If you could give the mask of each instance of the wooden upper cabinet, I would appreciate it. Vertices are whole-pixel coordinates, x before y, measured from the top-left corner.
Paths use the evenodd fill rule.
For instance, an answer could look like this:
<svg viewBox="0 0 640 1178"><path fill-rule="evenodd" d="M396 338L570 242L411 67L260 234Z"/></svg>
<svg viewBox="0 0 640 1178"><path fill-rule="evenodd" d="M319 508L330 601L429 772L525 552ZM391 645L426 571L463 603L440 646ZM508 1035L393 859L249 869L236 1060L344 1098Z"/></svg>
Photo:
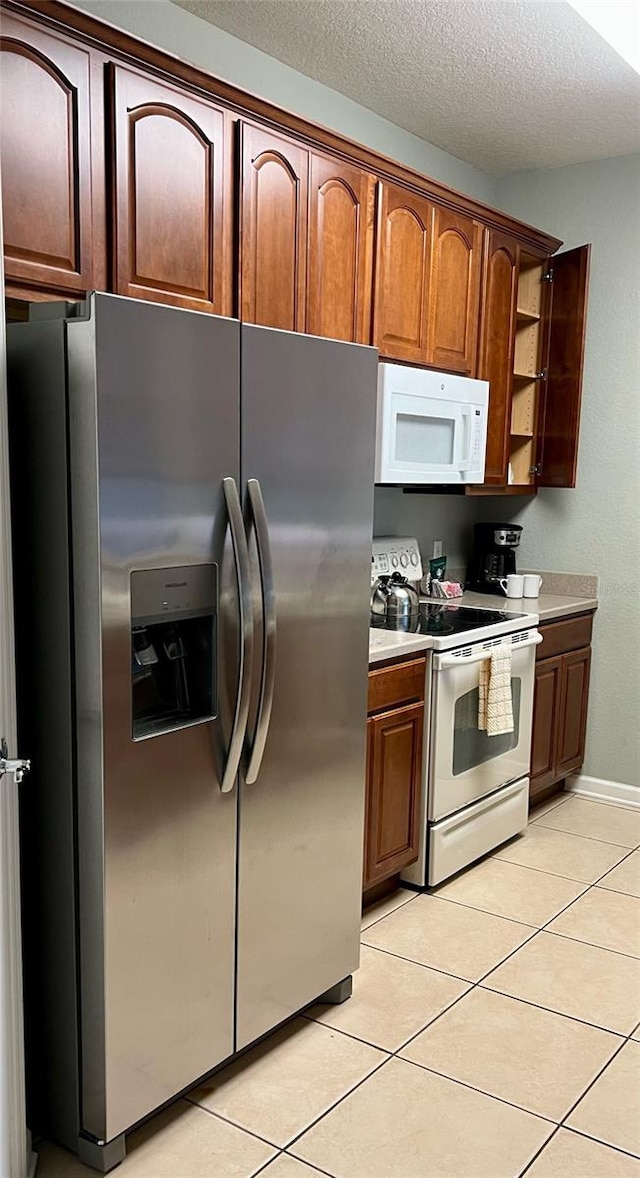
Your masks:
<svg viewBox="0 0 640 1178"><path fill-rule="evenodd" d="M486 230L482 277L481 316L478 377L489 382L488 426L484 485L506 486L507 468L509 449L512 374L513 366L519 251L519 245L513 238L494 230Z"/></svg>
<svg viewBox="0 0 640 1178"><path fill-rule="evenodd" d="M483 226L479 222L468 216L440 206L434 206L433 215L428 313L427 363L433 367L472 376L476 373Z"/></svg>
<svg viewBox="0 0 640 1178"><path fill-rule="evenodd" d="M550 258L552 275L548 351L548 374L540 423L538 485L552 487L574 487L576 482L577 458L585 336L590 247L586 245Z"/></svg>
<svg viewBox="0 0 640 1178"><path fill-rule="evenodd" d="M373 176L354 166L312 153L310 164L306 330L311 334L368 344L370 340L373 248L373 207L375 180Z"/></svg>
<svg viewBox="0 0 640 1178"><path fill-rule="evenodd" d="M308 176L309 153L292 141L244 122L241 126L240 164L241 168L240 275L241 320L293 331L305 331L305 310Z"/></svg>
<svg viewBox="0 0 640 1178"><path fill-rule="evenodd" d="M4 12L2 16L2 100L0 104L0 149L2 160L2 187L5 272L8 287L40 288L55 293L81 295L94 285L94 250L100 248L93 233L91 138L91 52L57 34L46 33ZM101 110L92 112L97 119L103 118ZM96 160L96 179L101 164Z"/></svg>
<svg viewBox="0 0 640 1178"><path fill-rule="evenodd" d="M429 292L429 276L432 206L425 198L392 184L380 183L378 194L376 268L373 340L383 357L425 364L429 362L427 344L427 308Z"/></svg>
<svg viewBox="0 0 640 1178"><path fill-rule="evenodd" d="M215 106L129 69L110 66L113 118L114 180L113 199L115 289L117 293L227 315L231 309L231 270L226 228L224 180L225 160L225 115Z"/></svg>

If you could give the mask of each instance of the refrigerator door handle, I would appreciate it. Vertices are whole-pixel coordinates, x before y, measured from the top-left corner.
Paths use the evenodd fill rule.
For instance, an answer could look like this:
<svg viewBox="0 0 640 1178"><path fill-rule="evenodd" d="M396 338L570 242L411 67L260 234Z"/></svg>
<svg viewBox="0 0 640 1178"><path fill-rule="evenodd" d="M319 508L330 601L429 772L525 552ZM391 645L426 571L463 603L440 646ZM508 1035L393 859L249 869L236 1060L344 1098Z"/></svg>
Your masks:
<svg viewBox="0 0 640 1178"><path fill-rule="evenodd" d="M248 548L239 496L235 480L230 476L222 480L236 569L239 606L240 636L240 645L237 698L230 742L220 788L221 792L230 792L233 788L239 767L247 725L249 710L253 650L253 627L249 586L249 563Z"/></svg>
<svg viewBox="0 0 640 1178"><path fill-rule="evenodd" d="M256 780L260 770L268 733L274 693L276 656L276 610L269 528L260 484L257 479L249 479L247 483L248 496L255 533L260 573L263 615L263 650L260 689L255 731L245 778L247 784L251 786Z"/></svg>

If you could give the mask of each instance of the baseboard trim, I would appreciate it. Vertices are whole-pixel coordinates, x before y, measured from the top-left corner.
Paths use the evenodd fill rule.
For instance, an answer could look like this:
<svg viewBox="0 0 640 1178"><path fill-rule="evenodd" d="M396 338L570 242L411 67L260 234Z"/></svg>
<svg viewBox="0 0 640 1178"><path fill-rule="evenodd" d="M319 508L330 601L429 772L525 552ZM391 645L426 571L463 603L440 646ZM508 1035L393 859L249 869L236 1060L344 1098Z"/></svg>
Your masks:
<svg viewBox="0 0 640 1178"><path fill-rule="evenodd" d="M636 809L640 809L640 788L624 783L579 774L579 775L567 778L564 789L568 792L625 807Z"/></svg>

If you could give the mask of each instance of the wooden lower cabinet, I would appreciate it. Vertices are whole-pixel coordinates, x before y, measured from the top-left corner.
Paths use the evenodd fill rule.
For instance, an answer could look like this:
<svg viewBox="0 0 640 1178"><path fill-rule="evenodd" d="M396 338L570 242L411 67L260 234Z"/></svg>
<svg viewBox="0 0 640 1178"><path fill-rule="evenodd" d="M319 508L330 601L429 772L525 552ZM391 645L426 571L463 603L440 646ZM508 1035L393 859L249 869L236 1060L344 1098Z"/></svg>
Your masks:
<svg viewBox="0 0 640 1178"><path fill-rule="evenodd" d="M550 656L537 659L534 698L531 757L530 800L533 804L552 786L580 768L584 759L591 656L591 647L584 642L590 640L592 621L590 616L542 625L543 643L538 649L544 656L546 647Z"/></svg>
<svg viewBox="0 0 640 1178"><path fill-rule="evenodd" d="M385 708L367 720L367 779L363 887L364 891L398 873L418 857L419 815L422 789L425 659L419 659L398 667L371 673L369 683L369 706ZM408 695L414 695L415 702L405 702Z"/></svg>

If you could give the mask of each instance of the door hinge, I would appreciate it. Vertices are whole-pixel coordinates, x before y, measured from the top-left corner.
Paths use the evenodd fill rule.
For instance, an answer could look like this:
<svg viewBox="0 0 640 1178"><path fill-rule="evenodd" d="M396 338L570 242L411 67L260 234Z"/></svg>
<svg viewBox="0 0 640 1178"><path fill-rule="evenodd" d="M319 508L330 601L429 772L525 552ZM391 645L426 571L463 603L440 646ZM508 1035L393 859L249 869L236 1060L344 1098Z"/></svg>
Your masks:
<svg viewBox="0 0 640 1178"><path fill-rule="evenodd" d="M542 472L542 466L541 462L531 466L529 473L536 475L540 475Z"/></svg>
<svg viewBox="0 0 640 1178"><path fill-rule="evenodd" d="M542 276L541 280L548 282L553 282L554 272L553 267L550 267Z"/></svg>
<svg viewBox="0 0 640 1178"><path fill-rule="evenodd" d="M548 370L549 369L545 368L540 371L534 374L533 380L539 380L546 381L548 376Z"/></svg>
<svg viewBox="0 0 640 1178"><path fill-rule="evenodd" d="M13 774L15 780L18 785L22 781L24 774L30 770L30 760L24 759L9 759L8 754L8 748L4 736L0 742L0 779L7 774Z"/></svg>

